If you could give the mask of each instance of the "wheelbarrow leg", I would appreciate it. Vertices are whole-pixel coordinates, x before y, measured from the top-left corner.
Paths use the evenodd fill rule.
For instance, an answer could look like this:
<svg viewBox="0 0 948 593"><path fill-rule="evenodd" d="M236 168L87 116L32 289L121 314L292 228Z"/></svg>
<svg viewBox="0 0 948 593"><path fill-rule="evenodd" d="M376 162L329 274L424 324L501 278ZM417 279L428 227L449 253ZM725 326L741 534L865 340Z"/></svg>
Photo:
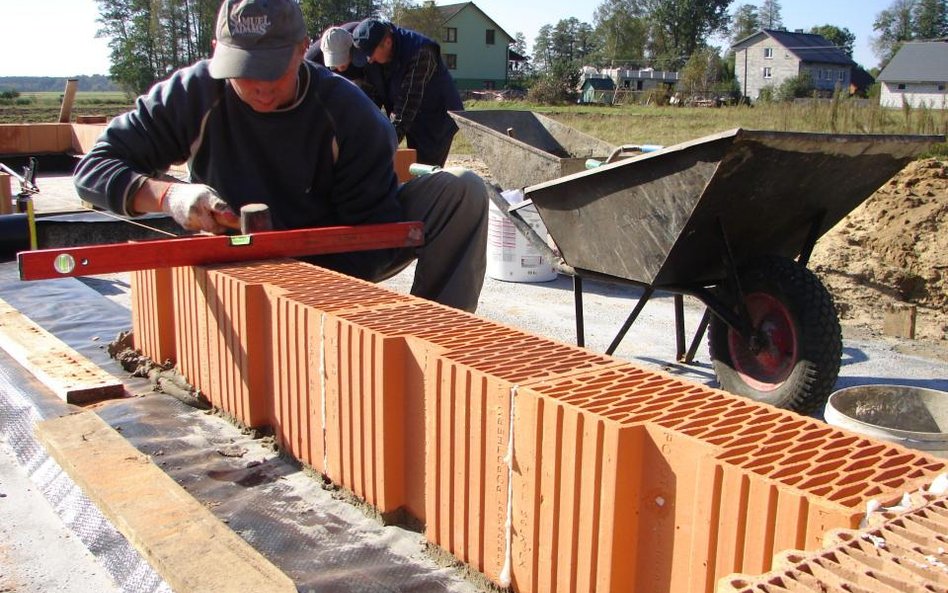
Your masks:
<svg viewBox="0 0 948 593"><path fill-rule="evenodd" d="M579 347L584 347L585 343L584 336L583 301L583 295L582 278L578 275L573 275L573 282L574 302L576 325L576 342Z"/></svg>
<svg viewBox="0 0 948 593"><path fill-rule="evenodd" d="M693 360L700 343L703 338L711 319L711 310L706 308L694 336L689 348L684 358L679 357L679 361L686 364L691 364Z"/></svg>
<svg viewBox="0 0 948 593"><path fill-rule="evenodd" d="M676 360L681 361L684 355L685 343L685 332L684 319L683 296L680 294L675 294L673 297L675 317L676 343Z"/></svg>
<svg viewBox="0 0 948 593"><path fill-rule="evenodd" d="M615 351L629 329L636 319L639 314L654 292L654 287L648 286L625 322L612 342L606 352L607 355L611 355Z"/></svg>

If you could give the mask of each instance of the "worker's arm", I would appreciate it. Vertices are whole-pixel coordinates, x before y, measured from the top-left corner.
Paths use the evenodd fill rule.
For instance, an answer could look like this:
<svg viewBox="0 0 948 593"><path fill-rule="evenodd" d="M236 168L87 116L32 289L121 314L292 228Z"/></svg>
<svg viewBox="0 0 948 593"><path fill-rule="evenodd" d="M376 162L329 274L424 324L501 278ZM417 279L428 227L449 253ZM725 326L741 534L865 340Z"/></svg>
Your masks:
<svg viewBox="0 0 948 593"><path fill-rule="evenodd" d="M190 74L191 68L176 73L166 81L156 84L147 95L140 97L131 111L113 119L91 150L78 163L74 176L77 192L82 199L120 214L132 216L159 210L158 200L166 188L165 173L173 164L186 162L201 138L203 120L219 99L223 84L216 81L202 81Z"/></svg>
<svg viewBox="0 0 948 593"><path fill-rule="evenodd" d="M438 53L432 46L423 45L409 64L404 78L401 82L401 91L395 99L390 119L395 128L399 142L403 139L414 120L420 107L426 89L428 84L438 68Z"/></svg>

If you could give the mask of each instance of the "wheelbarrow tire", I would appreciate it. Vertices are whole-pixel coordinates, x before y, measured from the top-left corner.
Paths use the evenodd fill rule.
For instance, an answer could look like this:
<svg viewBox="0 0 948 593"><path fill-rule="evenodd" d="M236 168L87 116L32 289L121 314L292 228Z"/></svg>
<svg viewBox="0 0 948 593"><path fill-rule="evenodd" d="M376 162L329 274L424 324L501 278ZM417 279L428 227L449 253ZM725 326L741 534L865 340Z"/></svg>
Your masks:
<svg viewBox="0 0 948 593"><path fill-rule="evenodd" d="M842 335L832 296L815 274L795 261L784 257L764 256L749 264L740 274L742 290L753 322L766 328L768 347L756 354L751 352L747 340L716 316L712 316L709 331L710 356L721 388L754 400L803 413L815 411L824 405L838 377L842 348Z"/></svg>

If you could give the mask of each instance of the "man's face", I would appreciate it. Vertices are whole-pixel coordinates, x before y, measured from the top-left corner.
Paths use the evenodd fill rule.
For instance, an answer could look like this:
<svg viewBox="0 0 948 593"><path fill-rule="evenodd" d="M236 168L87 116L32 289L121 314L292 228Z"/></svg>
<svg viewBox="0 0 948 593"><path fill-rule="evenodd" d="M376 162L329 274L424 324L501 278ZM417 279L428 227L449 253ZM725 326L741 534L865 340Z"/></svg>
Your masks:
<svg viewBox="0 0 948 593"><path fill-rule="evenodd" d="M229 79L239 97L255 111L263 113L274 111L289 105L296 99L298 73L307 45L305 41L298 46L283 75L278 79L271 81L243 78Z"/></svg>
<svg viewBox="0 0 948 593"><path fill-rule="evenodd" d="M372 54L368 58L368 63L374 63L385 64L391 61L393 53L393 39L391 33L387 33L383 39L376 47Z"/></svg>
<svg viewBox="0 0 948 593"><path fill-rule="evenodd" d="M332 71L341 73L345 72L348 68L349 66L349 62L346 62L330 68Z"/></svg>

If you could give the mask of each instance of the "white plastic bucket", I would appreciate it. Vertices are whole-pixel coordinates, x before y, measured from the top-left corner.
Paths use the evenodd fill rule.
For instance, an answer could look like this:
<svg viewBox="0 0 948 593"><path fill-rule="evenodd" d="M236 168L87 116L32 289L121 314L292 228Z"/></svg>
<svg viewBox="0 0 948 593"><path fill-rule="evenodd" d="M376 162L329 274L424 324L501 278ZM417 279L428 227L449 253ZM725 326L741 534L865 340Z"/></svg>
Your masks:
<svg viewBox="0 0 948 593"><path fill-rule="evenodd" d="M503 281L518 282L544 282L553 280L558 276L549 260L526 239L491 200L490 204L487 249L487 259L486 274L491 278ZM527 208L518 210L526 222L543 238L547 237L546 228L535 208Z"/></svg>

